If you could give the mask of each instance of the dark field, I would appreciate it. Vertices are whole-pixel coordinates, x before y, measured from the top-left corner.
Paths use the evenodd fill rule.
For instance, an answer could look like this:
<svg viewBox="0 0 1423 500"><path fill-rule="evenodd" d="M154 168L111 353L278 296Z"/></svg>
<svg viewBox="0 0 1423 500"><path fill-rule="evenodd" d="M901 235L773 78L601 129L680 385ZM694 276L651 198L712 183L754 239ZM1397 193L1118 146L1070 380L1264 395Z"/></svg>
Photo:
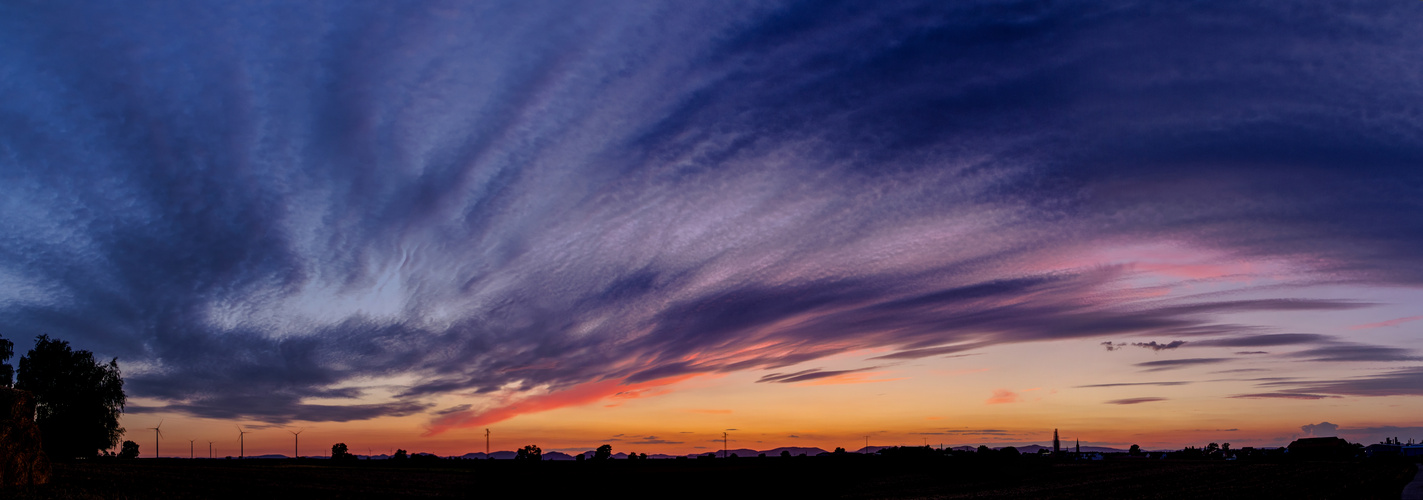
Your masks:
<svg viewBox="0 0 1423 500"><path fill-rule="evenodd" d="M525 498L805 498L1127 498L1285 498L1398 499L1403 486L1412 479L1415 465L1399 462L1346 462L1252 463L1216 461L1139 461L1135 462L979 464L944 461L904 463L867 458L833 459L799 457L758 459L585 462L445 461L421 464L366 461L339 467L323 461L259 460L146 460L56 464L52 483L43 486L0 490L0 497L11 499L50 498L274 498L278 497L345 498L480 497L515 495Z"/></svg>

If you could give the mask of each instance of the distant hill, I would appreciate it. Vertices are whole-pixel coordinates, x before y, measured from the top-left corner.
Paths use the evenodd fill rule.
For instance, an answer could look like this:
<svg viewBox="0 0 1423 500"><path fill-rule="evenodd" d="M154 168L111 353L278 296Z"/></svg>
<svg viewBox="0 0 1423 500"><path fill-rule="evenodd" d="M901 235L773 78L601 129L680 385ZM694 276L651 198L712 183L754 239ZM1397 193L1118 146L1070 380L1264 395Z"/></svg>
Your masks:
<svg viewBox="0 0 1423 500"><path fill-rule="evenodd" d="M765 451L764 453L769 457L774 456L779 456L782 451L788 451L793 456L798 456L802 454L809 456L814 456L828 451L817 447L781 447Z"/></svg>
<svg viewBox="0 0 1423 500"><path fill-rule="evenodd" d="M756 450L743 448L728 450L728 455L733 453L740 457L755 457L763 453L768 457L779 457L782 451L788 451L793 456L813 456L830 451L817 447L779 447L766 450ZM719 458L723 455L721 450L709 450L684 455L648 454L648 459L674 459L682 456L694 458L712 453ZM577 453L571 454L557 451L544 452L543 460L576 460ZM1082 446L1082 452L1115 453L1124 453L1128 450L1106 447ZM1022 453L1031 454L1050 447L1033 444L1015 447ZM491 454L495 460L512 460L517 454L513 451L496 451ZM849 453L872 454L893 446L868 446ZM486 459L486 455L480 451L457 456L466 459ZM959 451L976 451L977 446L962 445L950 448ZM617 452L610 457L614 460L627 460L627 452ZM388 459L385 454L370 457L376 460ZM286 458L280 455L265 456L265 458ZM591 458L593 450L582 452ZM1063 451L1070 451L1069 447L1064 446ZM1004 447L994 447L994 449L1001 449ZM362 459L366 457L357 455Z"/></svg>

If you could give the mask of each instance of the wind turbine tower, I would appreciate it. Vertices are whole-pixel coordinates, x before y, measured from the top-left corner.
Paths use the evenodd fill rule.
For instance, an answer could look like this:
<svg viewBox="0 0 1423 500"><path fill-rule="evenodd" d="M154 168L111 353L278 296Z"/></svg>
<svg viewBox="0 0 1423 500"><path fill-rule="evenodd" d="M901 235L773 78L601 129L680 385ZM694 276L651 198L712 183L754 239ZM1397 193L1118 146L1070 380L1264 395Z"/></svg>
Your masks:
<svg viewBox="0 0 1423 500"><path fill-rule="evenodd" d="M213 442L208 442L209 446L209 458L212 459L213 457L213 451L212 446Z"/></svg>
<svg viewBox="0 0 1423 500"><path fill-rule="evenodd" d="M150 428L151 430L155 430L155 458L158 458L159 454L159 442L161 435L161 424L164 420L160 419L160 423L154 428Z"/></svg>
<svg viewBox="0 0 1423 500"><path fill-rule="evenodd" d="M190 459L194 459L194 444L195 440L190 440Z"/></svg>
<svg viewBox="0 0 1423 500"><path fill-rule="evenodd" d="M288 432L294 434L294 454L293 458L299 458L299 434L304 432L305 428L295 432L288 430Z"/></svg>
<svg viewBox="0 0 1423 500"><path fill-rule="evenodd" d="M486 444L486 459L490 458L490 431L487 427L485 430Z"/></svg>
<svg viewBox="0 0 1423 500"><path fill-rule="evenodd" d="M239 426L235 426L239 429L239 442L240 446L239 451L239 459L244 458L245 446L245 440L244 435L249 432L244 430Z"/></svg>
<svg viewBox="0 0 1423 500"><path fill-rule="evenodd" d="M728 434L725 432L723 432L724 447L723 452L723 458L727 458L728 446L729 441L728 438Z"/></svg>

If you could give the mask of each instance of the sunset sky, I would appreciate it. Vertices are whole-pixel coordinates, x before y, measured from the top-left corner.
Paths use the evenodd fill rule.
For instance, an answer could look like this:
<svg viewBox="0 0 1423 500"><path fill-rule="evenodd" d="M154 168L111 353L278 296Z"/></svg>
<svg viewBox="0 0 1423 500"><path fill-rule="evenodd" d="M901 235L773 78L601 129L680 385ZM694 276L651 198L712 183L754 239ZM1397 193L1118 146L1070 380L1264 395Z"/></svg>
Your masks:
<svg viewBox="0 0 1423 500"><path fill-rule="evenodd" d="M129 398L121 423L148 457L161 419L164 456L187 456L188 439L235 457L242 424L247 454L292 453L292 430L303 429L301 454L325 454L339 441L355 452L482 453L486 427L496 451L535 443L545 450L686 453L732 448L1051 444L1053 428L1084 445L1162 449L1192 445L1281 446L1298 437L1336 435L1362 443L1423 435L1423 2L694 2L247 2L0 2L0 335L16 342L16 360L44 333L119 362Z"/></svg>

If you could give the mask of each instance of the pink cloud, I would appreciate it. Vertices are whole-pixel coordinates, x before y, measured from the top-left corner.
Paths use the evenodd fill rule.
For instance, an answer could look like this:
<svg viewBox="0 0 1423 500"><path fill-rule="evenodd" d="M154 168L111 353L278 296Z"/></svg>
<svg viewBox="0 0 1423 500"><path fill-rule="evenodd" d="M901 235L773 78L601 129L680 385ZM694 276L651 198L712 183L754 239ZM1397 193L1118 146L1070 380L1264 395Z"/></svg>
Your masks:
<svg viewBox="0 0 1423 500"><path fill-rule="evenodd" d="M481 410L469 410L442 415L429 423L423 436L434 436L453 429L478 427L510 419L519 415L543 412L569 406L576 406L594 403L606 398L622 400L660 394L666 390L651 391L662 386L670 385L695 376L690 374L625 385L622 380L608 380L578 385L568 389L515 400L505 399L492 408Z"/></svg>
<svg viewBox="0 0 1423 500"><path fill-rule="evenodd" d="M1007 389L996 389L991 397L985 401L986 404L1001 404L1019 402L1019 396L1015 393Z"/></svg>
<svg viewBox="0 0 1423 500"><path fill-rule="evenodd" d="M1423 316L1413 316L1394 319L1375 323L1371 323L1352 326L1349 328L1352 330L1368 329L1394 326L1405 323L1423 319Z"/></svg>

